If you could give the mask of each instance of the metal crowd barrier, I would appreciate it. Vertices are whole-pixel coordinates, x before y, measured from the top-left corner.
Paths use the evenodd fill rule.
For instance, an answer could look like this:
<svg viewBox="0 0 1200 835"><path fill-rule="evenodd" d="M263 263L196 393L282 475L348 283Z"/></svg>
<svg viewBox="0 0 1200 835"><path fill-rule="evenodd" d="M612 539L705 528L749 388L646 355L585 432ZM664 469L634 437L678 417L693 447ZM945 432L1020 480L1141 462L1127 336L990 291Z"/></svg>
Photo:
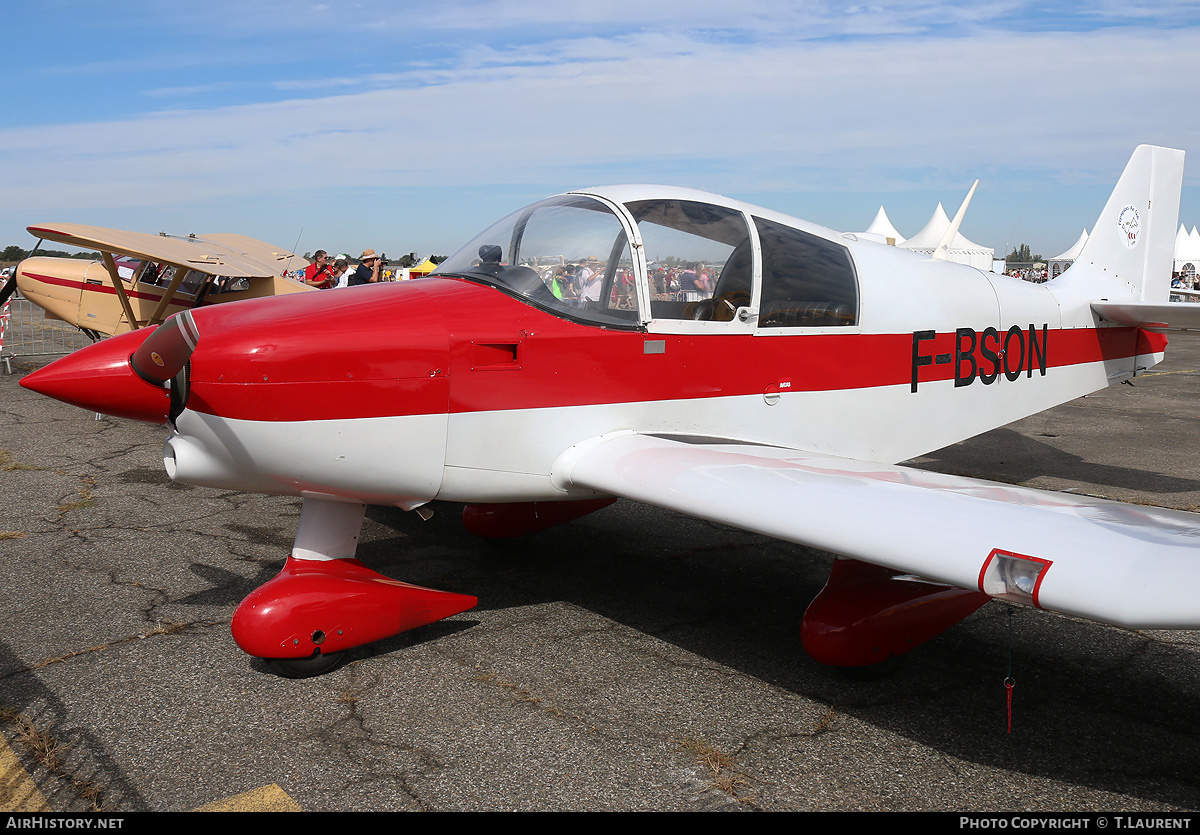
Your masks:
<svg viewBox="0 0 1200 835"><path fill-rule="evenodd" d="M6 373L12 374L11 360L20 357L64 355L92 343L90 339L77 328L62 321L47 316L43 310L27 300L14 295L0 311L0 359L4 365Z"/></svg>

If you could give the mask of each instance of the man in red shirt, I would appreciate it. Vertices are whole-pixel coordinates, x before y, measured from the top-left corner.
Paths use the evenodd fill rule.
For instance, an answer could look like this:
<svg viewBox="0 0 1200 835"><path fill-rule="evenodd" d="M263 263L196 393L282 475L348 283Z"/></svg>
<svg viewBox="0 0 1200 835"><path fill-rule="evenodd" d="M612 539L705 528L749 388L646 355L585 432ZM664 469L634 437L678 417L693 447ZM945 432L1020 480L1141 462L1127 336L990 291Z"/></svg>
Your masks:
<svg viewBox="0 0 1200 835"><path fill-rule="evenodd" d="M306 285L320 289L326 289L332 287L335 282L332 268L328 262L328 256L325 250L318 250L315 254L315 261L305 268L303 281Z"/></svg>

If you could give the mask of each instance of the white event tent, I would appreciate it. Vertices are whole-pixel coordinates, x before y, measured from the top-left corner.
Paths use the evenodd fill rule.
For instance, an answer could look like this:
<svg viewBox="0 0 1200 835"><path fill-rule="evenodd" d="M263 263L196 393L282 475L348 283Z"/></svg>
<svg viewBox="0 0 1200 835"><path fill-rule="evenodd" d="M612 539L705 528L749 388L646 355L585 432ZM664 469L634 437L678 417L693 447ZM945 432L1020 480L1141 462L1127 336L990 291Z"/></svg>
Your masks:
<svg viewBox="0 0 1200 835"><path fill-rule="evenodd" d="M883 206L881 205L874 219L864 234L874 235L878 235L885 241L891 238L894 245L902 245L906 240L896 229L889 219Z"/></svg>
<svg viewBox="0 0 1200 835"><path fill-rule="evenodd" d="M901 247L913 251L931 255L938 246L951 224L940 201L931 218L921 230L902 244ZM990 271L993 265L994 249L977 244L966 238L960 232L956 232L949 248L949 256L948 260L969 265L985 271Z"/></svg>
<svg viewBox="0 0 1200 835"><path fill-rule="evenodd" d="M1191 236L1187 232L1185 228L1181 223L1175 242L1173 272L1194 276L1200 269L1200 238L1194 226Z"/></svg>
<svg viewBox="0 0 1200 835"><path fill-rule="evenodd" d="M1078 257L1089 237L1087 229L1084 227L1078 240L1067 251L1047 260L1048 277L1053 278L1067 269Z"/></svg>

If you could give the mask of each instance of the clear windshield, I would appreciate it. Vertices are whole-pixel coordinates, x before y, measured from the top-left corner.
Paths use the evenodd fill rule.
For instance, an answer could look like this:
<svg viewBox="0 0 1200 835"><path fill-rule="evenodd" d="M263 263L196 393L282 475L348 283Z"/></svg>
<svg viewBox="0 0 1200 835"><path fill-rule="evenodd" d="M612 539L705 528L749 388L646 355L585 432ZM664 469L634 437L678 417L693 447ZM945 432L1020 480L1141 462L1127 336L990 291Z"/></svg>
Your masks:
<svg viewBox="0 0 1200 835"><path fill-rule="evenodd" d="M626 235L617 217L600 201L584 196L563 196L546 199L510 215L485 231L440 265L433 275L456 275L504 289L541 307L574 319L602 325L634 326L639 323L633 262Z"/></svg>

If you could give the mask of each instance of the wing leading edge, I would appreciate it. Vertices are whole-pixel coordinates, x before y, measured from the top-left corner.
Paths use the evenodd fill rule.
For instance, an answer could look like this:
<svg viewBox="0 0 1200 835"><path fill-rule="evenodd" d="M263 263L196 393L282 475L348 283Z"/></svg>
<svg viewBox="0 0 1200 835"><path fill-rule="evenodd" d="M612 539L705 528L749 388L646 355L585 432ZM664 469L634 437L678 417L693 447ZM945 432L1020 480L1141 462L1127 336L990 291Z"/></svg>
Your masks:
<svg viewBox="0 0 1200 835"><path fill-rule="evenodd" d="M1200 582L1200 515L1025 488L919 470L735 442L701 441L629 433L595 439L565 452L554 470L563 483L621 496L1000 597L1029 602L1042 608L1133 628L1200 628L1200 602L1194 592Z"/></svg>
<svg viewBox="0 0 1200 835"><path fill-rule="evenodd" d="M291 253L277 251L270 245L244 236L228 234L199 237L171 237L75 224L54 224L27 227L31 234L41 239L83 248L127 254L145 260L160 261L217 274L254 278L270 278L280 275L285 267L293 263L306 267L308 262Z"/></svg>

